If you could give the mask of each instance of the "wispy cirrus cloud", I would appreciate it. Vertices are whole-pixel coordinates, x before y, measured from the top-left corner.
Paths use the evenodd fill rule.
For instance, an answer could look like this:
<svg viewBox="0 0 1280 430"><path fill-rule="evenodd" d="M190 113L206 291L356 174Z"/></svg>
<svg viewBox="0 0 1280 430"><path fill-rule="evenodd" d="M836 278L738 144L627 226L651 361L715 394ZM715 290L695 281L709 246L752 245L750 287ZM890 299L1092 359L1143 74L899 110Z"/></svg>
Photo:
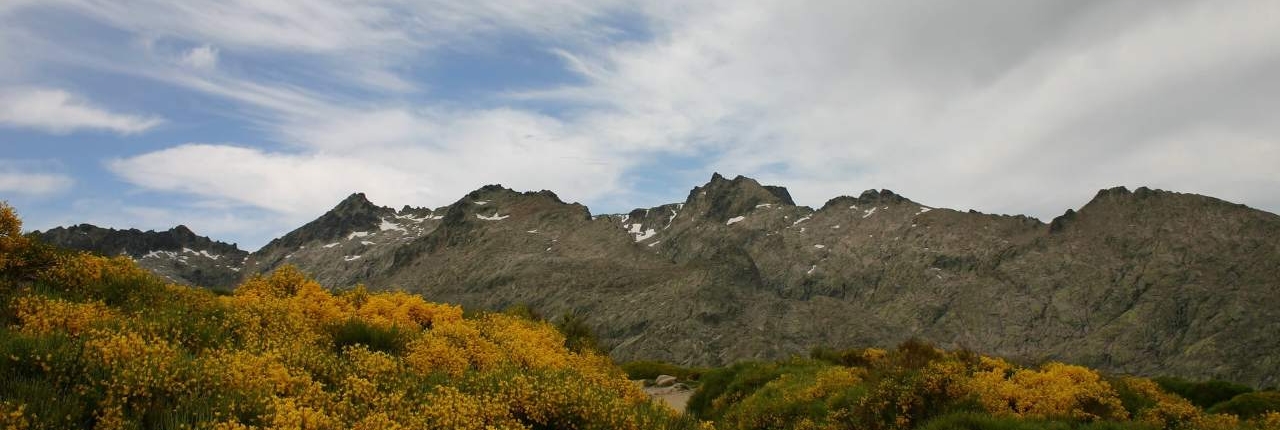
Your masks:
<svg viewBox="0 0 1280 430"><path fill-rule="evenodd" d="M125 134L134 134L147 131L163 123L160 117L111 112L65 90L48 88L19 86L0 88L0 125L12 127L30 128L57 134L63 134L81 130L99 130Z"/></svg>

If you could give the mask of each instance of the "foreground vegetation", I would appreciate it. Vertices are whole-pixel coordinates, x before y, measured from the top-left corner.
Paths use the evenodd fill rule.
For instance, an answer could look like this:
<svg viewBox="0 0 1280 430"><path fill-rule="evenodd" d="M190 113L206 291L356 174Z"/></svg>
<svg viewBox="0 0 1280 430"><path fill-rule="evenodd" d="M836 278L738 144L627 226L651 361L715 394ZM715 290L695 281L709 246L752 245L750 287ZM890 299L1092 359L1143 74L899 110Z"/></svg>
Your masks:
<svg viewBox="0 0 1280 430"><path fill-rule="evenodd" d="M332 293L290 267L250 279L231 292L220 293L166 284L122 257L110 258L53 249L20 236L20 223L9 207L0 203L0 429L267 428L312 429L718 429L1137 430L1280 430L1280 394L1227 383L1107 376L1086 368L1057 363L1028 368L966 351L942 351L921 342L907 342L894 349L814 350L810 357L773 362L748 362L717 369L685 368L657 362L634 362L618 367L599 352L580 314L566 314L553 326L525 307L504 313L464 313L460 307L429 302L407 293L371 293L360 287ZM674 375L699 387L683 415L655 404L629 379L652 379L661 374Z"/></svg>
<svg viewBox="0 0 1280 430"><path fill-rule="evenodd" d="M444 429L603 429L698 428L698 422L653 403L606 357L568 341L550 324L506 314L479 314L464 318L460 307L427 302L418 296L401 293L369 293L361 287L333 294L291 268L252 278L229 295L166 284L123 257L109 258L51 249L20 236L20 223L8 206L0 207L0 429L254 428L337 429L439 428Z"/></svg>
<svg viewBox="0 0 1280 430"><path fill-rule="evenodd" d="M689 412L697 417L714 421L719 429L857 429L1000 430L1044 429L1211 430L1280 429L1280 399L1277 392L1253 392L1247 387L1221 382L1197 383L1173 379L1154 380L1132 377L1109 377L1084 367L1055 363L1029 368L966 351L942 351L922 342L908 341L891 351L873 348L838 351L818 349L807 359L741 363L701 375L701 387L689 402ZM1203 408L1163 387L1162 383L1203 402Z"/></svg>

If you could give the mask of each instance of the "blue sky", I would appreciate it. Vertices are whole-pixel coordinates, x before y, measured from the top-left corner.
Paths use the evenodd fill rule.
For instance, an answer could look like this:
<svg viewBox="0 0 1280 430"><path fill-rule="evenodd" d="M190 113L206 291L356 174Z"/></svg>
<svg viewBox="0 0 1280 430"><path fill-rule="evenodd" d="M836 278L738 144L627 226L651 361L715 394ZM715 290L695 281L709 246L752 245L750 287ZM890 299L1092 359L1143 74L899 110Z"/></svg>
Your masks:
<svg viewBox="0 0 1280 430"><path fill-rule="evenodd" d="M1275 212L1280 206L1280 50L1280 3L1268 0L1180 1L977 1L951 5L928 1L870 2L701 1L363 1L5 0L0 6L0 197L17 207L31 230L84 222L120 228L165 229L177 224L253 249L324 212L351 192L362 191L382 205L442 206L485 184L500 183L521 190L550 189L601 214L678 201L715 171L787 186L801 204L820 205L829 197L885 187L929 205L1049 218L1084 203L1101 187L1142 185L1211 195Z"/></svg>

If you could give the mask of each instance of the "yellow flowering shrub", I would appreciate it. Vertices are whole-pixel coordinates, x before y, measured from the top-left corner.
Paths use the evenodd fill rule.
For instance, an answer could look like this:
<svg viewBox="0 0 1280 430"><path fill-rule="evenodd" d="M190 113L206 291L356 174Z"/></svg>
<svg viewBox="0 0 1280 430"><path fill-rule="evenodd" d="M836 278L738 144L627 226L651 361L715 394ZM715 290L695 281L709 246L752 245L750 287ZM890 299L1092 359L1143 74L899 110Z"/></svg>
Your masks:
<svg viewBox="0 0 1280 430"><path fill-rule="evenodd" d="M866 348L862 354L862 358L873 366L876 365L883 364L889 354L886 350L879 348Z"/></svg>
<svg viewBox="0 0 1280 430"><path fill-rule="evenodd" d="M606 357L590 352L571 352L554 326L497 313L464 319L460 306L428 302L419 296L401 292L373 293L362 287L335 295L291 266L247 279L229 296L218 296L204 290L165 284L127 259L58 251L37 266L26 260L18 221L7 206L0 204L0 262L8 267L40 267L31 277L0 275L0 308L9 322L0 331L0 430L33 428L366 429L520 429L543 428L596 429L683 429L703 426L653 402Z"/></svg>
<svg viewBox="0 0 1280 430"><path fill-rule="evenodd" d="M40 296L22 296L13 301L13 311L18 321L18 330L30 334L45 334L60 331L75 335L88 329L95 324L116 318L120 315L100 301L77 303L59 299L51 299Z"/></svg>
<svg viewBox="0 0 1280 430"><path fill-rule="evenodd" d="M109 395L123 397L145 397L151 395L154 388L167 386L169 382L174 382L174 366L178 357L179 351L163 339L146 338L137 333L100 330L94 330L87 333L84 343L84 361L89 365L107 372L110 376L96 381L106 387Z"/></svg>
<svg viewBox="0 0 1280 430"><path fill-rule="evenodd" d="M11 275L25 269L32 263L21 257L21 252L30 246L30 240L21 234L22 222L8 202L0 201L0 275Z"/></svg>
<svg viewBox="0 0 1280 430"><path fill-rule="evenodd" d="M1255 418L1251 424L1258 430L1280 430L1280 412L1273 411L1263 414L1262 416Z"/></svg>
<svg viewBox="0 0 1280 430"><path fill-rule="evenodd" d="M571 353L564 346L564 336L551 325L544 322L537 322L505 314L488 314L483 317L480 326L481 333L502 350L507 352L505 359L514 364L528 369L549 368L562 368L566 366Z"/></svg>
<svg viewBox="0 0 1280 430"><path fill-rule="evenodd" d="M1156 382L1145 378L1125 377L1118 382L1135 393L1153 401L1154 405L1135 412L1134 420L1158 428L1172 430L1226 430L1239 428L1241 424L1239 419L1233 415L1217 414L1208 414L1194 405L1188 400L1162 390Z"/></svg>
<svg viewBox="0 0 1280 430"><path fill-rule="evenodd" d="M387 327L394 326L416 330L431 327L435 324L458 322L462 321L462 310L460 306L431 303L424 300L421 296L400 292L391 292L369 296L357 307L356 316L364 320L380 326Z"/></svg>
<svg viewBox="0 0 1280 430"><path fill-rule="evenodd" d="M26 406L22 404L6 401L0 401L0 430L27 430L30 426L30 422L25 413Z"/></svg>
<svg viewBox="0 0 1280 430"><path fill-rule="evenodd" d="M1087 368L1059 363L1050 363L1042 366L1040 370L1022 369L1010 372L1006 363L989 360L981 364L992 366L989 370L975 372L971 379L970 388L982 405L992 414L1039 418L1066 417L1084 420L1096 420L1100 419L1119 420L1126 419L1127 415L1115 390L1096 372Z"/></svg>
<svg viewBox="0 0 1280 430"><path fill-rule="evenodd" d="M821 369L814 377L814 382L798 391L794 396L800 400L811 400L824 399L834 396L839 392L861 383L866 373L863 369L838 366Z"/></svg>

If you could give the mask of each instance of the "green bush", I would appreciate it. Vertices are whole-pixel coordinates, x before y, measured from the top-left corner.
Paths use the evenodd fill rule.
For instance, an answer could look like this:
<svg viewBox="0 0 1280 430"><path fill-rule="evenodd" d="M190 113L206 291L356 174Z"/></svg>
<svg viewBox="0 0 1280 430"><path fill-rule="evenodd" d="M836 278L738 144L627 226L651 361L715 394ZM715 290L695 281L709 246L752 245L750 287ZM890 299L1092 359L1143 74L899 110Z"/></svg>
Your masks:
<svg viewBox="0 0 1280 430"><path fill-rule="evenodd" d="M1058 423L1050 423L1029 421L1012 418L998 418L987 414L974 412L960 412L937 417L927 422L918 428L922 430L1051 430L1068 429L1071 427Z"/></svg>
<svg viewBox="0 0 1280 430"><path fill-rule="evenodd" d="M545 320L539 312L533 308L522 302L509 305L501 311L506 314L516 316L534 321L543 321Z"/></svg>
<svg viewBox="0 0 1280 430"><path fill-rule="evenodd" d="M566 312L556 321L554 325L565 337L565 347L574 352L591 351L602 352L597 337L586 321L585 316L577 312Z"/></svg>
<svg viewBox="0 0 1280 430"><path fill-rule="evenodd" d="M1262 415L1267 412L1280 412L1280 392L1274 391L1265 391L1240 394L1229 400L1218 404L1207 411L1211 413L1219 413L1232 414L1244 419L1249 419Z"/></svg>
<svg viewBox="0 0 1280 430"><path fill-rule="evenodd" d="M995 417L984 413L974 412L959 412L940 416L917 428L921 430L1157 430L1135 422L1101 422L1085 423L1058 421L1025 420L1007 417Z"/></svg>
<svg viewBox="0 0 1280 430"><path fill-rule="evenodd" d="M396 354L402 353L409 339L410 334L394 326L387 328L379 327L357 319L352 319L334 326L331 330L336 350L341 351L344 347L358 344L366 346L370 350Z"/></svg>
<svg viewBox="0 0 1280 430"><path fill-rule="evenodd" d="M1136 416L1140 413L1157 405L1157 399L1151 397L1145 393L1135 389L1132 385L1123 382L1122 378L1111 377L1106 380L1115 390L1120 401L1125 410L1129 413L1131 417Z"/></svg>
<svg viewBox="0 0 1280 430"><path fill-rule="evenodd" d="M785 363L741 362L724 368L716 369L701 376L699 389L690 397L685 411L701 419L712 420L720 418L728 407L744 399L769 382L804 364Z"/></svg>
<svg viewBox="0 0 1280 430"><path fill-rule="evenodd" d="M1254 390L1247 386L1219 380L1212 380L1204 382L1196 382L1174 377L1161 377L1152 379L1166 391L1183 397L1202 409L1208 409L1219 403L1229 400L1241 394L1252 392Z"/></svg>
<svg viewBox="0 0 1280 430"><path fill-rule="evenodd" d="M848 372L839 367L816 363L808 366L798 366L756 390L744 399L725 408L723 415L718 423L721 429L793 429L852 425L845 420L858 406L858 402L866 394L866 387L859 381L849 385L824 383L820 380L824 371Z"/></svg>
<svg viewBox="0 0 1280 430"><path fill-rule="evenodd" d="M894 354L893 359L895 363L907 368L921 368L930 363L938 360L943 357L943 353L932 344L916 338L911 338L899 344Z"/></svg>

